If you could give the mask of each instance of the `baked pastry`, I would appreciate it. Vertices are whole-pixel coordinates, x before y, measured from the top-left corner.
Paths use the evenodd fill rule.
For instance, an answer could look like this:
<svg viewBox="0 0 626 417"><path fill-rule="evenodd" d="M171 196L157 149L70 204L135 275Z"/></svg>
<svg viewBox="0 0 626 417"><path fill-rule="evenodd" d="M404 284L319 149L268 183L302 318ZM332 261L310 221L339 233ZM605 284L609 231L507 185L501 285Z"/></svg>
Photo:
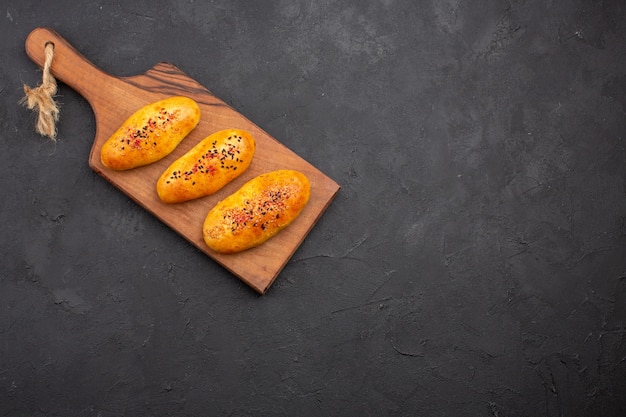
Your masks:
<svg viewBox="0 0 626 417"><path fill-rule="evenodd" d="M296 219L308 202L310 195L310 183L306 176L298 171L288 170L280 170L260 175L249 181L233 194L217 204L207 215L203 227L203 235L205 243L213 250L220 253L236 253L260 245L288 226Z"/></svg>
<svg viewBox="0 0 626 417"><path fill-rule="evenodd" d="M103 145L101 151L101 161L106 167L116 170L126 170L156 162L171 153L179 144L197 125L200 119L200 108L195 101L187 97L175 96L146 105L131 115Z"/></svg>
<svg viewBox="0 0 626 417"><path fill-rule="evenodd" d="M249 166L255 151L255 142L253 138L248 132L237 129L227 129L212 134L200 142L193 148L170 165L160 177L157 183L157 192L160 199L167 203L178 203L213 194L244 172Z"/></svg>

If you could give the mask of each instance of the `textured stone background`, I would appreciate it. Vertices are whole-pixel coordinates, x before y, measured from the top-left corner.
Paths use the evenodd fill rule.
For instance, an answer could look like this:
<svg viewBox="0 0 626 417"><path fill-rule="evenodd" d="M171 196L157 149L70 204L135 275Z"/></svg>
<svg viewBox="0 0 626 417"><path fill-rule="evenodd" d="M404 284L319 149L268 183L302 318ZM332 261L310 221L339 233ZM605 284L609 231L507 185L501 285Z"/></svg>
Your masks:
<svg viewBox="0 0 626 417"><path fill-rule="evenodd" d="M4 196L0 208L0 416L228 415L233 416L626 416L626 2L617 0L511 1L224 1L1 1L0 6L0 186ZM25 36L38 25L54 28L97 66L116 76L139 74L161 60L173 63L342 185L340 193L265 297L255 293L91 171L86 163L96 128L89 104L65 85L60 85L61 121L56 145L34 134L34 115L19 104L22 83L36 85L42 75L24 53Z"/></svg>

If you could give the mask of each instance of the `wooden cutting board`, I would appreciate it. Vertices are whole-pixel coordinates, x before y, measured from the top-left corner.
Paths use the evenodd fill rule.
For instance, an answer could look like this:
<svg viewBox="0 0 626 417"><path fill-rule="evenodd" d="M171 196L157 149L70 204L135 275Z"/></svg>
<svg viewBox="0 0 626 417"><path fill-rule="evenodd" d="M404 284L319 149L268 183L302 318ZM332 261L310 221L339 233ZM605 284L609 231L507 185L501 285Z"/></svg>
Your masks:
<svg viewBox="0 0 626 417"><path fill-rule="evenodd" d="M261 294L265 293L338 192L339 185L301 157L289 149L173 65L166 63L159 63L143 74L130 77L117 77L109 75L92 64L54 30L38 27L28 35L25 46L28 56L42 68L44 64L44 48L47 42L54 43L54 58L50 70L55 77L75 90L89 102L95 115L96 126L95 139L89 158L90 167L167 225ZM224 255L212 251L205 245L202 235L202 225L207 213L216 203L237 190L246 182L257 175L279 169L292 169L302 171L311 181L311 196L309 202L295 222L261 246L238 254ZM173 153L156 163L128 171L114 171L103 166L100 160L100 151L103 144L118 127L134 112L145 105L172 95L183 95L196 100L201 108L201 120L195 130L185 138ZM210 134L226 128L237 128L246 130L254 136L257 146L254 158L247 171L214 195L179 204L166 204L161 202L156 193L156 182L160 175L172 162Z"/></svg>

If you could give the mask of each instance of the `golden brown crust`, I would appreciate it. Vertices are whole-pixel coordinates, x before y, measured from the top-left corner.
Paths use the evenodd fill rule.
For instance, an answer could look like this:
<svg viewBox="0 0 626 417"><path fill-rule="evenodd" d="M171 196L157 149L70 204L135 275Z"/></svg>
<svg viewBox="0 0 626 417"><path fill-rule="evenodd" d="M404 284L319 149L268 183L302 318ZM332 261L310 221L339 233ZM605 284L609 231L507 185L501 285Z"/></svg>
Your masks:
<svg viewBox="0 0 626 417"><path fill-rule="evenodd" d="M294 221L308 202L310 195L310 183L306 176L298 171L288 170L280 170L260 175L245 184L236 192L217 204L208 214L204 222L203 231L204 239L209 248L221 253L236 253L260 245L278 233Z"/></svg>
<svg viewBox="0 0 626 417"><path fill-rule="evenodd" d="M200 109L195 101L187 97L175 96L146 105L130 116L104 144L101 150L101 161L106 167L116 170L126 170L156 162L171 153L178 145L196 126L200 119Z"/></svg>
<svg viewBox="0 0 626 417"><path fill-rule="evenodd" d="M213 194L241 174L248 168L255 151L255 142L253 138L248 132L237 129L227 129L212 134L200 142L193 148L169 166L160 177L157 183L157 192L161 200L167 203L177 203Z"/></svg>

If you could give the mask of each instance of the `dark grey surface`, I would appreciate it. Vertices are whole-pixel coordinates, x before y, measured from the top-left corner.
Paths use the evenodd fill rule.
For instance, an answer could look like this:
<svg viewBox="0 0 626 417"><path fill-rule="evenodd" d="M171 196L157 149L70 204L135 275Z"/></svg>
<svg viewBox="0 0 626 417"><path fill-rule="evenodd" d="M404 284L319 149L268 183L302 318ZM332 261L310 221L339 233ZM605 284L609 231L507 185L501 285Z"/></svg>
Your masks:
<svg viewBox="0 0 626 417"><path fill-rule="evenodd" d="M282 1L0 2L0 185L2 190L0 256L0 416L214 415L219 416L626 416L626 3L622 1L388 1L340 2ZM137 75L161 60L173 63L343 186L338 196L265 297L255 293L91 171L86 163L96 128L89 104L68 87L60 85L61 118L56 145L34 134L34 115L18 105L23 81L34 86L42 74L23 52L26 35L38 25L55 29L100 68L114 75Z"/></svg>

